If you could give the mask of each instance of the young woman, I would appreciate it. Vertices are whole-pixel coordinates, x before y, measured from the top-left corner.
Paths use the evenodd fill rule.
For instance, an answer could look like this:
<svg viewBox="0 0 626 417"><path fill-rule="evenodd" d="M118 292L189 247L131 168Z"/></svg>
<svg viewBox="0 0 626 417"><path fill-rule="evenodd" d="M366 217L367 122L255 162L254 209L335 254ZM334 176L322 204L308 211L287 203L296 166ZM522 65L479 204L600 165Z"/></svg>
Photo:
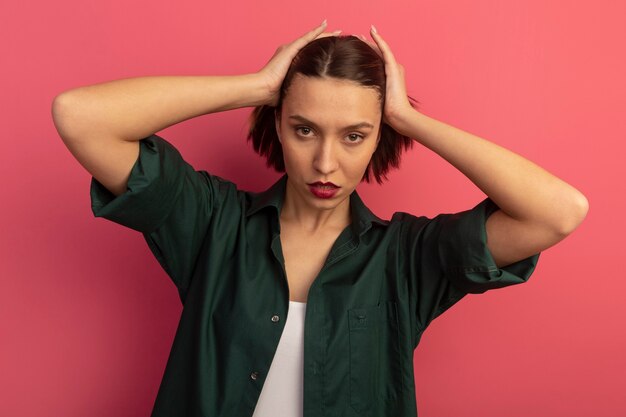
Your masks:
<svg viewBox="0 0 626 417"><path fill-rule="evenodd" d="M232 76L147 77L127 79L74 89L57 96L53 105L54 122L68 149L91 174L92 213L141 232L150 248L177 287L184 308L152 416L417 416L412 358L423 332L432 321L466 295L526 282L535 268L540 252L565 238L584 220L588 202L578 190L513 152L417 112L406 94L403 69L382 37L372 28L373 41L324 32L325 23L279 49L258 73ZM471 209L429 218L396 212L389 221L376 217L354 191L362 180L382 182L389 169L398 166L401 151L415 142L432 149L471 179L488 197ZM188 118L241 107L254 107L249 135L255 149L276 169L286 174L263 193L242 192L232 182L193 168L169 142L154 133Z"/></svg>

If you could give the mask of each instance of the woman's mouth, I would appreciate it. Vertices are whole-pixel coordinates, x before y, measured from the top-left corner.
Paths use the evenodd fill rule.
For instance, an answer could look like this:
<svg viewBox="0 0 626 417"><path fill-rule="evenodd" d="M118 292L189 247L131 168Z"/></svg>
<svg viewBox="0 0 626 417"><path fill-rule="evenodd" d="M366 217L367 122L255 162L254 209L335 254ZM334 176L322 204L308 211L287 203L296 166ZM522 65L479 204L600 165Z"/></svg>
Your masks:
<svg viewBox="0 0 626 417"><path fill-rule="evenodd" d="M340 187L330 182L324 183L318 181L314 183L308 184L312 194L319 198L327 199L331 198L336 194Z"/></svg>

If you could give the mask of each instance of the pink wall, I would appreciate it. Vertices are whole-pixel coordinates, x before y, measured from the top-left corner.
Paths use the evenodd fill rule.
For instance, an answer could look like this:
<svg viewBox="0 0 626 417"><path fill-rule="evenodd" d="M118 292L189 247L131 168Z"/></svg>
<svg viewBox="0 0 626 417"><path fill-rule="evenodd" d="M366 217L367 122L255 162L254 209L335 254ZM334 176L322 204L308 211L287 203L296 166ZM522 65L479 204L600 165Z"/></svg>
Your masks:
<svg viewBox="0 0 626 417"><path fill-rule="evenodd" d="M472 0L373 2L353 1L234 2L83 2L1 3L2 83L1 105L4 148L0 155L1 202L0 207L0 416L146 416L151 410L182 308L174 287L137 232L92 216L89 204L89 174L75 161L58 136L50 115L51 100L60 92L78 86L125 77L149 75L215 75L251 72L263 67L278 45L289 41L328 17L329 29L365 35L373 22L406 68L409 94L421 101L424 113L499 144L528 158L582 191L591 203L586 221L566 240L544 252L529 283L468 297L431 324L414 356L420 417L626 416L626 335L624 331L626 276L619 260L624 258L624 215L626 75L624 2L603 0L585 3L562 0L488 1ZM468 209L485 196L478 188L441 157L418 144L384 186L362 186L360 195L383 218L401 210L429 216ZM192 119L161 132L191 164L237 182L243 188L261 190L277 179L245 143L245 123L249 108Z"/></svg>

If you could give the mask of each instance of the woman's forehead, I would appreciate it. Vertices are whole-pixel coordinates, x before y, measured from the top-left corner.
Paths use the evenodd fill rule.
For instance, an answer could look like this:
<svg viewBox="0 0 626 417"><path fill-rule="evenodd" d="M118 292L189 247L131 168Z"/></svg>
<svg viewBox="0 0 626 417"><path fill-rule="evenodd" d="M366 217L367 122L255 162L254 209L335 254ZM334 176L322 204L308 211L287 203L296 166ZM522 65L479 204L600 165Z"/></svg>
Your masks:
<svg viewBox="0 0 626 417"><path fill-rule="evenodd" d="M283 101L282 109L283 116L287 118L293 115L299 115L309 120L321 122L330 120L349 124L364 121L368 121L375 125L381 114L381 105L378 92L373 88L363 86L351 81L333 78L305 77L295 77L292 82Z"/></svg>

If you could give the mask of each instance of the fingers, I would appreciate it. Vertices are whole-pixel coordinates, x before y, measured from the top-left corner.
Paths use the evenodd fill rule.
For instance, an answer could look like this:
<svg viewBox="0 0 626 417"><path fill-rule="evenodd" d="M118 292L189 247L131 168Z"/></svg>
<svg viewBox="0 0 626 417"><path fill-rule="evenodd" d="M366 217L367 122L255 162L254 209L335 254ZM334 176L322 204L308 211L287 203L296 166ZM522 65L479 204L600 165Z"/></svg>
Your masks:
<svg viewBox="0 0 626 417"><path fill-rule="evenodd" d="M293 44L299 48L305 45L316 38L318 35L322 34L327 25L326 19L320 25L294 41Z"/></svg>
<svg viewBox="0 0 626 417"><path fill-rule="evenodd" d="M313 40L329 36L335 36L339 35L342 31L338 30L331 32L323 32L327 26L326 19L322 24L307 33L299 38L291 42L290 46L294 47L297 51Z"/></svg>
<svg viewBox="0 0 626 417"><path fill-rule="evenodd" d="M366 39L364 35L356 35L357 37L368 44L374 51L378 53L379 56L383 57L383 55L380 49L377 44L367 39Z"/></svg>
<svg viewBox="0 0 626 417"><path fill-rule="evenodd" d="M376 43L379 49L382 53L385 60L388 61L395 62L395 58L388 45L380 35L372 24L370 31L372 37Z"/></svg>
<svg viewBox="0 0 626 417"><path fill-rule="evenodd" d="M342 31L343 30L335 30L337 31L330 32L326 32L319 34L316 38L316 39L331 36L335 36L339 35Z"/></svg>

